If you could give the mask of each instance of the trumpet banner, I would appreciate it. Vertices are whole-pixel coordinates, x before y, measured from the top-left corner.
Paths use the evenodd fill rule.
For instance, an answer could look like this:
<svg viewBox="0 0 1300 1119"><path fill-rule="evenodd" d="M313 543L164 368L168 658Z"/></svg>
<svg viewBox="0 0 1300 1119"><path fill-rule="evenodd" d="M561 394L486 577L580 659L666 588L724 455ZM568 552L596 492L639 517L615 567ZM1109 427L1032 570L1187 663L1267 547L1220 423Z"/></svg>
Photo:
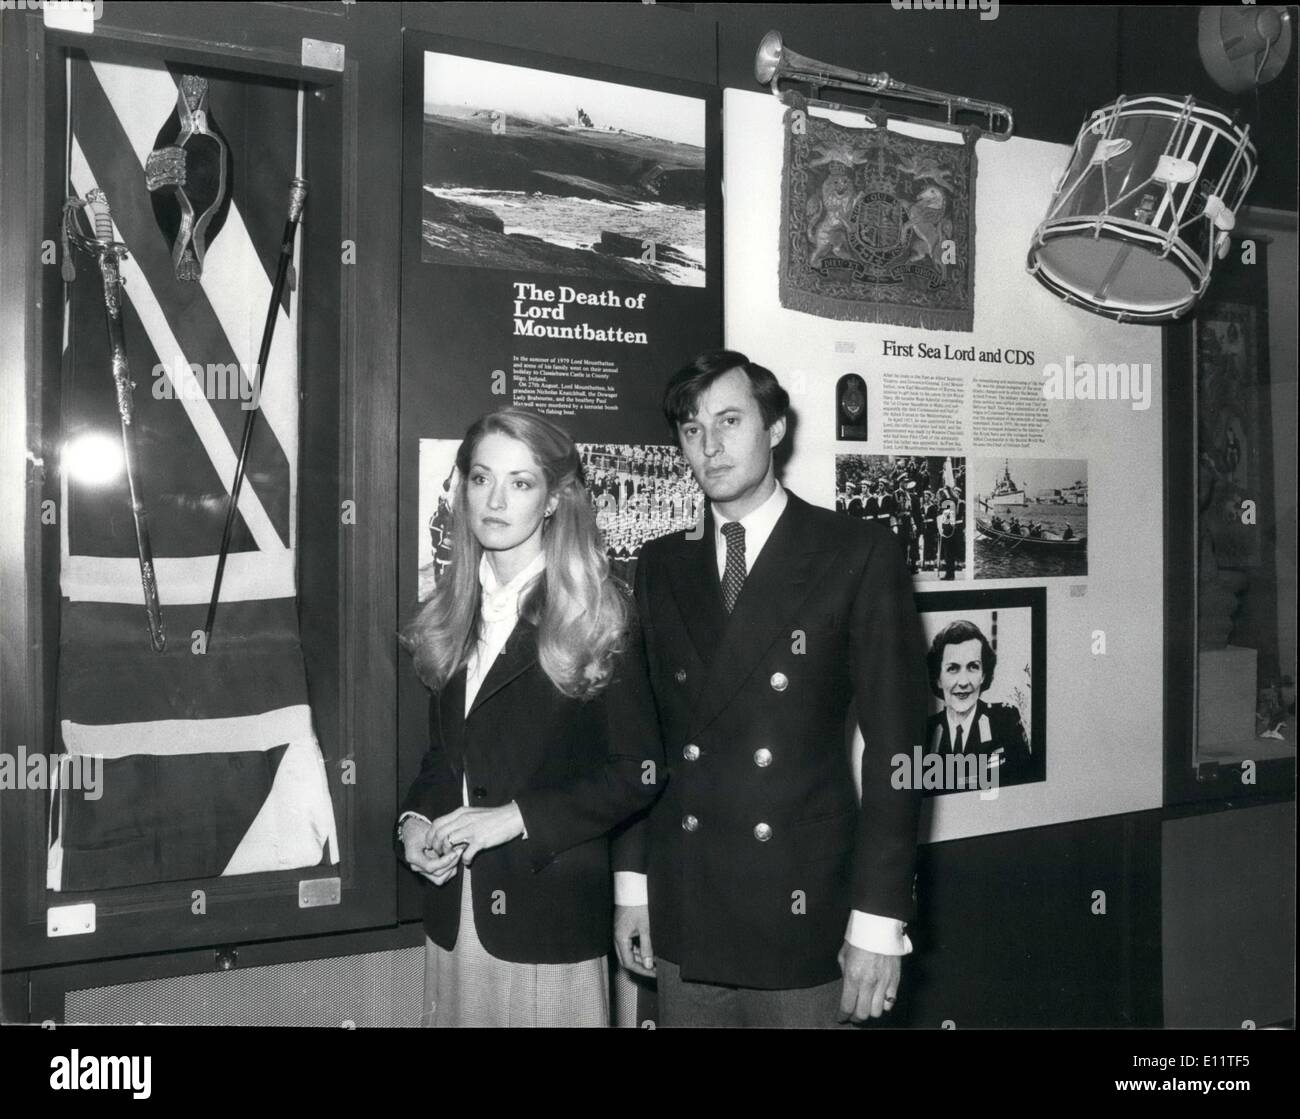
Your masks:
<svg viewBox="0 0 1300 1119"><path fill-rule="evenodd" d="M178 281L170 241L156 215L144 168L176 112L181 73L160 64L124 65L80 58L69 62L66 134L70 191L81 197L98 186L112 205L116 239L125 243L123 319L134 391L136 437L167 645L161 655L150 648L126 479L110 470L72 472L70 451L84 439L119 440L118 407L110 370L101 278L92 259L80 254L66 300L63 362L58 730L66 754L104 758L96 795L67 785L52 792L46 885L50 890L75 891L337 864L336 824L326 769L313 724L298 626L295 571L298 488L298 310L296 294L286 293L257 403L262 410L250 452L211 648L200 643L244 421L255 397L253 372L274 275L291 179L300 160L300 92L290 85L212 78L208 111L230 147L231 201L219 230L210 238L198 281Z"/></svg>
<svg viewBox="0 0 1300 1119"><path fill-rule="evenodd" d="M812 115L797 102L786 113L782 193L779 296L784 308L834 319L882 323L936 330L972 331L974 306L975 193L975 133L967 131L965 142L953 143L909 137L884 126L850 129Z"/></svg>

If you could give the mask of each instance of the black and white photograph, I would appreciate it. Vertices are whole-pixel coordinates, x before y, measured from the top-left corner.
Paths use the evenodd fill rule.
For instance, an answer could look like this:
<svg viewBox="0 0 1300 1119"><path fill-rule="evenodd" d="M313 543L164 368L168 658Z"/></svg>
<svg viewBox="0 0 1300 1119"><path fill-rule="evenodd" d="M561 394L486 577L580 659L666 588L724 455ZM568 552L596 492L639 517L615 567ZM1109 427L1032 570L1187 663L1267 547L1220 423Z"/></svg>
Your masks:
<svg viewBox="0 0 1300 1119"><path fill-rule="evenodd" d="M554 72L429 51L425 53L422 260L585 279L628 280L703 288L706 282L705 104L694 98Z"/></svg>
<svg viewBox="0 0 1300 1119"><path fill-rule="evenodd" d="M914 581L950 581L966 578L966 460L959 456L901 456L836 454L836 510L890 527L905 548L908 567Z"/></svg>
<svg viewBox="0 0 1300 1119"><path fill-rule="evenodd" d="M917 595L927 647L927 671L932 703L923 748L922 788L930 794L977 791L988 797L992 790L1046 780L1048 773L1044 729L1046 696L1045 597L1041 588L1000 592L978 591Z"/></svg>
<svg viewBox="0 0 1300 1119"><path fill-rule="evenodd" d="M460 479L455 460L460 441L455 439L421 439L419 445L419 471L420 475L418 521L422 529L418 538L418 602L426 601L450 566L452 555L452 533L455 520L455 502Z"/></svg>
<svg viewBox="0 0 1300 1119"><path fill-rule="evenodd" d="M975 536L975 575L976 579L1084 576L1088 574L1088 463L1081 459L975 458L971 465L971 487Z"/></svg>
<svg viewBox="0 0 1300 1119"><path fill-rule="evenodd" d="M596 520L613 572L630 586L641 546L649 540L696 525L704 513L704 495L677 447L671 445L583 443L577 445L587 490L596 512ZM418 543L418 598L426 602L451 562L451 537L459 475L454 463L459 441L452 439L425 439L420 441L420 473L419 522L423 527Z"/></svg>
<svg viewBox="0 0 1300 1119"><path fill-rule="evenodd" d="M1164 1095L1261 1097L1295 1079L1276 1042L1296 1028L1297 390L1300 344L1300 10L1294 5L1025 4L948 0L864 4L0 0L0 1028L7 1091L21 1106L54 1094L300 1111L418 1083L424 1109L455 1107L449 1084L529 1080L506 1042L423 1030L506 1029L528 1049L550 1029L617 1029L654 1064L652 1030L765 1029L789 1057L765 1079L831 1081L801 1056L803 1030L869 1032L861 1107L881 1107L915 1084L941 1109L993 1075L1009 1106Z"/></svg>
<svg viewBox="0 0 1300 1119"><path fill-rule="evenodd" d="M703 515L705 496L678 448L670 445L577 443L587 487L597 511L597 520L613 571L631 585L640 548L646 541L695 526Z"/></svg>

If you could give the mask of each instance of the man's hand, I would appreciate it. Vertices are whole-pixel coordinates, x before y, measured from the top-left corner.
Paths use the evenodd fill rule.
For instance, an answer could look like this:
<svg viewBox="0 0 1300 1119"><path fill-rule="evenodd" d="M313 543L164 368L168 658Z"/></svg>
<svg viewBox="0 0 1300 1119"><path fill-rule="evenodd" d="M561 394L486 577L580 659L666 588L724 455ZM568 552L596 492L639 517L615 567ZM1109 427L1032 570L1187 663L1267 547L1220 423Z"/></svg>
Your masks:
<svg viewBox="0 0 1300 1119"><path fill-rule="evenodd" d="M501 845L522 835L525 829L522 814L514 801L507 805L495 808L461 807L435 820L432 826L432 844L435 851L449 852L454 848L461 848L461 859L468 867L479 851Z"/></svg>
<svg viewBox="0 0 1300 1119"><path fill-rule="evenodd" d="M901 977L901 956L885 955L854 947L845 940L837 957L844 979L840 1008L840 1021L851 1020L856 1023L865 1022L868 1017L879 1018L885 1010L892 1009Z"/></svg>
<svg viewBox="0 0 1300 1119"><path fill-rule="evenodd" d="M620 963L630 972L649 978L655 978L656 972L651 938L648 906L616 906L614 918L614 939Z"/></svg>
<svg viewBox="0 0 1300 1119"><path fill-rule="evenodd" d="M436 885L443 885L456 875L460 859L460 849L452 848L446 854L440 855L434 845L433 825L423 818L412 816L403 821L401 832L405 860L414 869Z"/></svg>

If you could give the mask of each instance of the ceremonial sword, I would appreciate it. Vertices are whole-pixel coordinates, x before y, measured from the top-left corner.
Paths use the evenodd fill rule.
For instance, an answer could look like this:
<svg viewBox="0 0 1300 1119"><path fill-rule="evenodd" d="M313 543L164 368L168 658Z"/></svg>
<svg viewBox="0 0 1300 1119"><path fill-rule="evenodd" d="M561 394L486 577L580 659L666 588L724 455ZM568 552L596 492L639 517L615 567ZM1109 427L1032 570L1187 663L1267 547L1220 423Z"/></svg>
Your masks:
<svg viewBox="0 0 1300 1119"><path fill-rule="evenodd" d="M166 641L161 614L146 509L142 498L135 433L133 392L122 320L122 282L119 263L127 256L127 246L115 240L111 213L105 193L97 188L88 192L85 198L68 197L63 206L64 259L62 273L64 281L70 283L75 279L75 270L66 247L71 244L95 258L101 272L111 354L111 365L122 432L123 451L151 644L154 651L163 653ZM94 235L87 235L81 228L77 212L83 208L91 221Z"/></svg>

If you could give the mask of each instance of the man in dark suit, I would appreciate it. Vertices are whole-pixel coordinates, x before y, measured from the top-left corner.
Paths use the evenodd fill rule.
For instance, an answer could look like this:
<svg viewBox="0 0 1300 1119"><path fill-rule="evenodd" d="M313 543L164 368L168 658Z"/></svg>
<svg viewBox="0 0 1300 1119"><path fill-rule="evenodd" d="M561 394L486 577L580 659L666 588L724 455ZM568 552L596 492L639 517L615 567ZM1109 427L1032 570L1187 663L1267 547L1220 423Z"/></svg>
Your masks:
<svg viewBox="0 0 1300 1119"><path fill-rule="evenodd" d="M737 352L704 353L672 378L663 409L710 504L702 526L648 543L642 551L635 587L668 769L665 794L615 846L616 946L628 970L658 977L661 1024L817 1026L881 1016L895 1001L913 908L918 792L891 783L893 757L910 754L924 734L924 648L902 551L886 523L867 523L807 504L776 482L772 454L785 435L789 398L771 373ZM854 700L863 737L860 804L845 735L847 711Z"/></svg>
<svg viewBox="0 0 1300 1119"><path fill-rule="evenodd" d="M943 755L963 755L975 758L985 784L994 780L999 787L1034 779L1031 751L1018 709L1010 704L985 702L980 696L992 683L998 656L978 626L964 619L949 624L937 634L927 655L931 690L944 701L944 710L928 719L925 753ZM975 787L968 783L960 787Z"/></svg>

